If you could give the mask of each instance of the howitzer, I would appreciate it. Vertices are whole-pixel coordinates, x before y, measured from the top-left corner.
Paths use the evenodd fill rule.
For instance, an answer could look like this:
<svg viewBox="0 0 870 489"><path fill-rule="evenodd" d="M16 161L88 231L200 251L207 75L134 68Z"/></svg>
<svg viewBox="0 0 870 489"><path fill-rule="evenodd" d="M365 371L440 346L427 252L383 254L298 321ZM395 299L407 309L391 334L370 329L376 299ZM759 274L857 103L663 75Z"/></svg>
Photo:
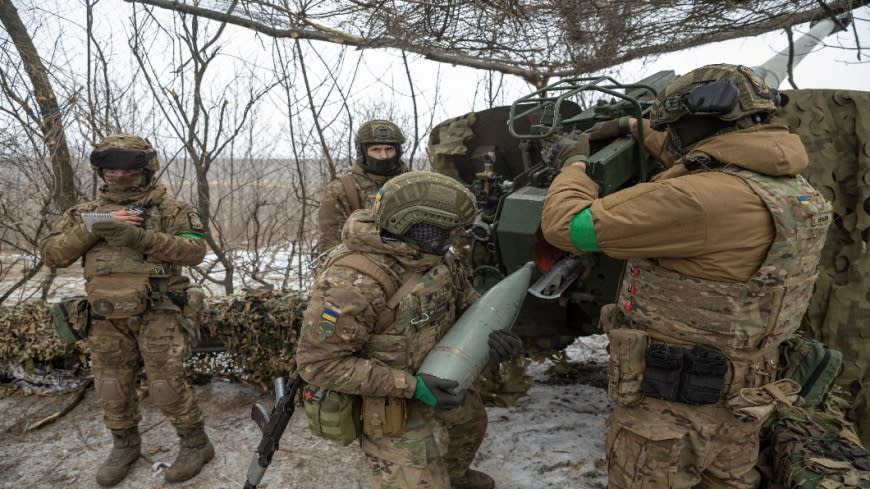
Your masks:
<svg viewBox="0 0 870 489"><path fill-rule="evenodd" d="M434 170L465 182L476 195L481 213L459 251L472 273L474 286L483 292L531 259L537 264L536 280L512 331L529 339L538 338L537 345L547 348L561 348L578 336L599 332L598 319L601 307L616 300L625 263L600 253L589 253L563 261L565 254L549 245L542 239L539 229L544 197L559 168L544 158L552 139L589 130L598 122L629 116L639 119L647 117L657 93L677 76L672 70L658 72L635 83L625 84L606 76L565 78L521 98L511 105L467 114L442 122L430 133L429 152ZM588 172L599 185L599 195L603 196L649 180L663 168L637 141L644 141L643 124L638 124L638 138L626 135L591 141ZM799 62L810 46L816 44L837 26L833 21L824 20L795 42L798 51L791 64ZM776 88L786 75L788 53L779 53L756 69ZM591 93L602 97L584 111L580 107Z"/></svg>
<svg viewBox="0 0 870 489"><path fill-rule="evenodd" d="M244 489L256 489L272 460L273 455L279 446L279 442L295 410L295 400L296 394L303 381L298 375L290 384L289 389L285 394L284 378L280 377L274 380L276 403L270 414L262 404L255 402L252 407L251 417L255 421L262 431L262 437L247 472Z"/></svg>

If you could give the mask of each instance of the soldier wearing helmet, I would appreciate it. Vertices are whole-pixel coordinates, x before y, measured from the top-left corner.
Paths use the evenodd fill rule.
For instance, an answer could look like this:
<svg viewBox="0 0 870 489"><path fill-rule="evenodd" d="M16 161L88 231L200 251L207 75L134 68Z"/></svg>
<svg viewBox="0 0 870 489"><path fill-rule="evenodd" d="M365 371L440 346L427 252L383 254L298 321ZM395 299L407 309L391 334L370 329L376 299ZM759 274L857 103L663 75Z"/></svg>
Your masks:
<svg viewBox="0 0 870 489"><path fill-rule="evenodd" d="M88 339L97 396L103 411L105 425L112 432L113 447L107 459L98 469L96 479L101 486L113 486L122 481L140 454L139 415L135 379L144 365L151 400L170 420L180 436L180 449L176 460L165 472L166 482L178 482L192 478L214 455L214 449L203 429L203 416L184 374L183 363L190 351L190 342L198 333L197 315L202 304L203 292L182 275L182 267L199 264L206 252L203 224L196 209L166 195L166 189L156 181L159 162L156 151L147 139L129 134L114 134L97 144L90 156L91 164L104 183L96 200L71 207L40 244L41 256L50 268L66 267L82 258L90 319Z"/></svg>
<svg viewBox="0 0 870 489"><path fill-rule="evenodd" d="M318 217L319 237L318 247L323 253L340 242L342 226L353 211L370 206L375 193L383 184L391 178L407 171L407 166L401 161L402 149L405 138L400 128L391 121L376 119L365 122L358 130L355 136L355 142L357 157L352 169L327 185L322 194Z"/></svg>
<svg viewBox="0 0 870 489"><path fill-rule="evenodd" d="M343 241L330 251L318 272L304 317L296 359L301 377L311 385L305 389L306 411L313 432L319 433L322 419L329 419L332 426L345 426L343 444L359 436L361 447L369 461L373 488L440 488L483 489L495 487L491 477L468 468L485 434L487 421L480 394L472 390L453 393L456 382L416 373L426 355L449 330L458 316L479 296L471 286L457 258L449 250L451 243L476 214L475 198L461 183L444 175L419 171L401 174L388 182L377 192L373 208L354 211L345 226ZM351 409L342 416L312 408L324 388L361 405L362 422L358 432L353 431L353 423L340 421L353 416ZM490 336L491 354L501 362L517 354L522 343L510 333L500 332ZM443 425L448 438L446 447L435 442L439 424Z"/></svg>
<svg viewBox="0 0 870 489"><path fill-rule="evenodd" d="M651 181L599 198L597 185L586 173L587 145L563 142L554 163L565 165L547 192L542 217L542 232L549 242L571 253L601 252L627 262L623 285L616 303L602 309L600 321L610 340L609 395L617 404L608 421L607 459L609 487L758 487L760 476L755 467L762 424L778 403L796 402L801 387L789 379L777 380L778 346L798 328L811 293L831 213L831 205L798 174L809 164L803 143L784 126L767 123L778 102L778 95L747 67L718 64L702 67L672 81L655 100L649 123L662 131L645 142L670 167ZM635 120L606 122L586 135L594 138L629 127Z"/></svg>

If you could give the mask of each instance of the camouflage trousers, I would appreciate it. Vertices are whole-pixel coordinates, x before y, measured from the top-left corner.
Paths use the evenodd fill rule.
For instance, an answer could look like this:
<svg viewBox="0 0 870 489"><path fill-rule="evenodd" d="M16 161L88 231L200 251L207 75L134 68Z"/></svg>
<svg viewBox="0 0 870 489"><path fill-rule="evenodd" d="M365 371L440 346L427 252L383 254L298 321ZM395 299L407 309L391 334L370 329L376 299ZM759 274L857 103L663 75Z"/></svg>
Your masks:
<svg viewBox="0 0 870 489"><path fill-rule="evenodd" d="M608 435L606 447L609 488L631 489L698 488L757 488L760 482L760 474L754 467L758 458L761 422L744 422L734 417L726 407L720 405L696 406L647 398L634 408L616 407L607 421Z"/></svg>
<svg viewBox="0 0 870 489"><path fill-rule="evenodd" d="M407 429L403 436L373 439L363 435L360 445L369 462L371 483L374 489L450 489L450 478L462 477L468 469L485 435L487 420L481 396L475 390L469 390L463 406L447 411L434 410L416 401L409 401Z"/></svg>
<svg viewBox="0 0 870 489"><path fill-rule="evenodd" d="M103 410L105 426L113 430L127 429L136 426L140 419L136 389L136 377L144 364L151 399L176 428L185 429L202 425L203 417L192 390L186 381L183 369L183 361L191 354L188 339L181 325L179 312L170 310L148 310L141 315L126 319L92 319L88 339L97 396Z"/></svg>

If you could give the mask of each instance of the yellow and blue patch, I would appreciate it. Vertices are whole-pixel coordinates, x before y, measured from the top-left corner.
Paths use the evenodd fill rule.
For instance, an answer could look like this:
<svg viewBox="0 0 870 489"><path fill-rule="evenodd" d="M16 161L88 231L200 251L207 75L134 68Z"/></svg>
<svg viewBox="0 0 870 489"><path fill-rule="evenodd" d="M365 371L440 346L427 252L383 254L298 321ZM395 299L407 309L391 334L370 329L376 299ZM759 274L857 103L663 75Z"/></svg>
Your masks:
<svg viewBox="0 0 870 489"><path fill-rule="evenodd" d="M321 318L332 323L334 323L337 321L341 314L339 310L328 308L324 308L322 313Z"/></svg>
<svg viewBox="0 0 870 489"><path fill-rule="evenodd" d="M809 204L810 199L809 196L805 195L798 195L797 197L798 201L802 204Z"/></svg>

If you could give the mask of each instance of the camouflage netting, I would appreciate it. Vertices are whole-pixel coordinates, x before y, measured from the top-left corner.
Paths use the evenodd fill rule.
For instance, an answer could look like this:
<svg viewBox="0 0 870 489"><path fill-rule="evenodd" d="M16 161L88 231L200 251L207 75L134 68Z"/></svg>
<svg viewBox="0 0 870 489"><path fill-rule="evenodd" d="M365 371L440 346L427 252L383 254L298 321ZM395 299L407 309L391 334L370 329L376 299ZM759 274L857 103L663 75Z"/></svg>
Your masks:
<svg viewBox="0 0 870 489"><path fill-rule="evenodd" d="M276 376L286 376L295 369L294 354L303 313L306 303L300 293L292 291L269 291L243 296L232 296L209 302L203 314L203 332L223 345L224 355L228 363L210 362L200 354L195 358L194 366L197 371L220 375L237 375L246 380L264 386L269 385ZM205 340L203 346L208 346Z"/></svg>
<svg viewBox="0 0 870 489"><path fill-rule="evenodd" d="M832 202L835 215L822 256L820 273L804 327L814 337L843 352L844 370L838 381L854 399L851 418L857 421L862 443L870 447L870 330L870 191L870 98L869 92L837 90L785 90L791 101L776 114L780 122L785 122L800 136L811 156L810 166L804 173L808 180Z"/></svg>
<svg viewBox="0 0 870 489"><path fill-rule="evenodd" d="M484 2L449 0L422 2L415 0L368 1L344 0L308 3L303 7L272 0L209 0L176 2L139 0L146 3L177 11L233 23L277 38L303 38L361 48L395 48L441 62L463 65L517 75L534 84L541 84L549 78L595 72L631 60L724 40L750 36L848 12L870 3L866 0L837 1L797 0L746 0L738 2L638 1L580 2L574 0L492 0Z"/></svg>
<svg viewBox="0 0 870 489"><path fill-rule="evenodd" d="M277 291L237 296L224 297L210 302L203 314L203 339L189 365L195 374L227 376L240 379L263 386L270 385L275 376L286 375L295 368L293 356L305 303L299 293L290 291ZM86 367L87 341L80 341L73 346L66 346L54 330L49 305L37 301L13 306L0 306L0 363L13 363L29 368L35 365L62 365L68 368L73 365L80 369Z"/></svg>
<svg viewBox="0 0 870 489"><path fill-rule="evenodd" d="M70 356L76 357L84 351L76 346L67 346L55 332L52 325L52 318L49 308L45 303L32 302L13 306L0 306L0 362L9 362L29 366L35 363L51 363L61 358Z"/></svg>

